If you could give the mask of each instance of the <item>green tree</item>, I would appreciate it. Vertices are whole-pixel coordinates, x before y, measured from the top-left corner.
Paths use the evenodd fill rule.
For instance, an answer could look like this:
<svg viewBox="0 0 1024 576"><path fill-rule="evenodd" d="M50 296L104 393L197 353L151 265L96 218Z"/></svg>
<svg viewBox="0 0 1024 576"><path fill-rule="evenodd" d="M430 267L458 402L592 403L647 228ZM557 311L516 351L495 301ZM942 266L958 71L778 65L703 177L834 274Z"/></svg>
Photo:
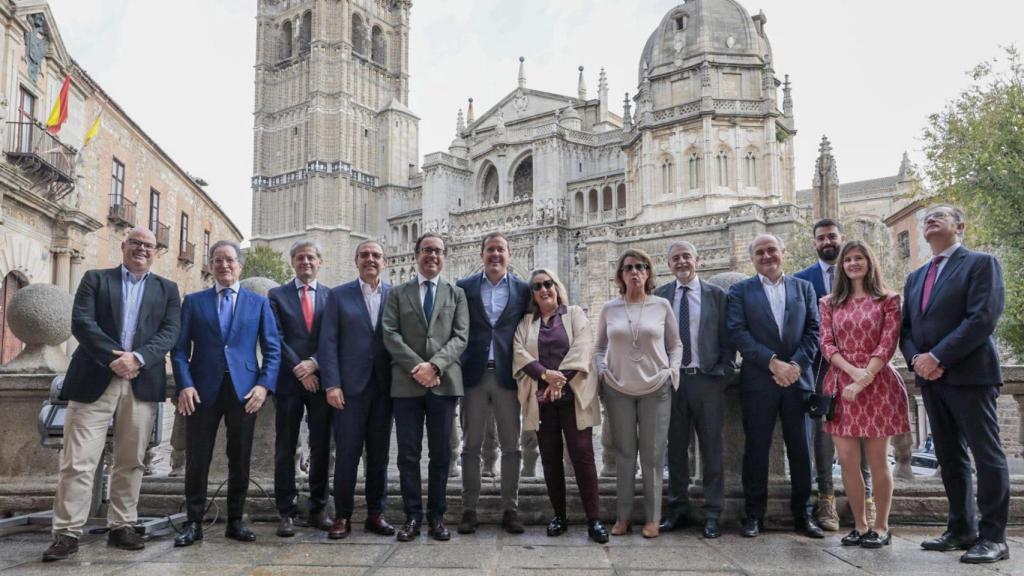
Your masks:
<svg viewBox="0 0 1024 576"><path fill-rule="evenodd" d="M264 277L269 278L281 284L287 282L292 276L292 271L282 254L265 245L251 246L243 250L245 254L245 261L242 273L242 279L253 277Z"/></svg>
<svg viewBox="0 0 1024 576"><path fill-rule="evenodd" d="M968 244L981 245L998 254L1002 262L1007 283L1007 301L1000 325L1000 338L1017 357L1024 356L1024 255L1024 82L1024 68L1019 51L1012 46L1004 49L1004 57L982 63L969 72L972 83L941 111L930 116L924 134L925 151L928 162L926 172L939 198L963 207L968 215L966 232Z"/></svg>

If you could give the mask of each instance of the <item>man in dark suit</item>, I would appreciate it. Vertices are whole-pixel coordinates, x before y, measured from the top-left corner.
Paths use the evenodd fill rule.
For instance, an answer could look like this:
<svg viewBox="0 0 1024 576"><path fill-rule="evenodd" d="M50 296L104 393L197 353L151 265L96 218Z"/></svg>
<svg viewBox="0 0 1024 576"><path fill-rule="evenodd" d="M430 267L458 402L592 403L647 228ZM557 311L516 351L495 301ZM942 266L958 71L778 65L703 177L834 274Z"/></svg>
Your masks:
<svg viewBox="0 0 1024 576"><path fill-rule="evenodd" d="M921 543L924 549L941 551L968 549L959 560L968 563L991 563L1009 558L1005 535L1010 500L1008 466L999 436L997 401L1002 380L999 354L993 334L1004 306L1005 294L1003 275L999 262L994 256L969 250L961 244L965 221L963 211L954 206L938 205L927 209L924 221L924 236L934 254L930 263L909 274L904 291L901 351L912 367L925 404L941 474L949 504L947 529L942 536ZM969 446L978 475L977 509L981 512L981 522L976 520Z"/></svg>
<svg viewBox="0 0 1024 576"><path fill-rule="evenodd" d="M845 240L840 223L826 217L814 223L812 230L814 248L819 260L793 275L811 283L818 300L831 293L836 273L837 258ZM818 502L816 518L820 526L827 531L838 531L839 519L835 504L833 470L835 450L831 436L822 431L823 418L813 418L812 422L813 460L818 492ZM820 394L823 390L824 378L829 368L828 362L821 357L820 350L816 349L813 361L815 391ZM869 524L874 521L874 505L870 492L870 475L866 458L862 458L862 473L865 478Z"/></svg>
<svg viewBox="0 0 1024 576"><path fill-rule="evenodd" d="M53 544L44 552L43 561L62 560L74 555L91 507L94 473L105 446L107 425L115 417L108 515L108 545L127 550L141 550L146 544L134 531L146 449L153 429L158 404L166 399L165 357L177 339L180 328L180 302L177 284L150 272L157 251L155 237L149 229L133 228L121 244L122 264L114 269L86 271L75 294L71 331L79 343L65 375L61 397L69 402L64 425L64 442L53 509Z"/></svg>
<svg viewBox="0 0 1024 576"><path fill-rule="evenodd" d="M355 248L355 263L359 276L356 280L334 288L327 301L318 357L321 369L321 385L325 388L328 402L333 408L333 424L336 452L334 479L335 520L327 536L332 539L346 538L350 533L359 460L365 449L365 493L367 516L364 526L367 531L382 535L392 535L396 531L384 518L387 488L387 472L392 424L392 404L390 396L390 357L383 343L382 312L391 286L382 280L385 258L382 246L374 240L365 240Z"/></svg>
<svg viewBox="0 0 1024 576"><path fill-rule="evenodd" d="M481 450L492 413L501 450L501 496L503 513L502 526L509 533L520 534L525 530L518 516L518 487L521 461L520 438L520 406L517 395L518 391L512 368L512 342L515 331L529 305L530 291L525 281L508 272L510 253L506 237L497 231L484 236L481 247L482 272L462 279L456 284L466 293L470 321L469 342L461 357L465 392L461 413L464 432L464 443L462 459L463 489L463 515L458 528L459 534L475 533L478 523L476 510L481 490Z"/></svg>
<svg viewBox="0 0 1024 576"><path fill-rule="evenodd" d="M178 409L186 418L186 471L185 488L187 521L182 532L175 540L175 546L188 546L203 538L201 523L205 514L208 476L217 430L223 417L227 430L228 481L226 538L247 542L255 541L256 535L243 525L242 519L248 487L252 444L256 417L268 394L275 389L280 366L280 341L275 319L267 298L240 288L239 280L244 262L240 246L235 242L223 240L213 244L210 253L210 267L215 279L214 287L187 295L182 306L182 330L172 353L172 363L178 395ZM262 355L262 368L257 357L257 345Z"/></svg>
<svg viewBox="0 0 1024 576"><path fill-rule="evenodd" d="M268 296L281 339L282 359L275 394L275 462L274 485L275 501L280 518L277 535L281 537L292 537L295 533L293 520L298 510L296 503L295 460L303 414L307 414L310 456L308 481L310 493L308 505L308 526L328 531L332 524L326 512L329 491L328 472L330 457L330 427L331 411L319 382L317 358L318 341L329 288L317 282L318 272L323 262L321 247L316 241L302 239L293 243L289 253L295 277L292 281L269 290Z"/></svg>
<svg viewBox="0 0 1024 576"><path fill-rule="evenodd" d="M734 343L743 358L740 374L740 391L745 445L742 475L746 513L741 532L744 537L756 537L762 528L766 509L770 446L776 419L781 418L791 478L791 509L797 531L811 538L823 538L823 532L812 516L808 502L812 490L809 447L810 423L804 406L814 387L811 365L818 343L818 312L813 287L806 281L784 275L785 246L782 240L771 234L761 234L750 243L749 251L757 275L732 285L728 300L727 327Z"/></svg>
<svg viewBox="0 0 1024 576"><path fill-rule="evenodd" d="M421 490L420 457L425 421L429 450L427 518L430 536L439 541L450 540L450 533L444 522L446 507L446 491L451 450L450 442L456 401L463 393L460 356L468 343L469 317L464 291L440 277L445 257L445 243L439 235L429 232L418 238L415 245L417 277L389 291L382 319L384 344L391 356L392 395L398 450L398 464L406 521L397 534L398 541L410 541L419 536L423 513Z"/></svg>
<svg viewBox="0 0 1024 576"><path fill-rule="evenodd" d="M656 289L655 294L671 302L679 324L680 337L683 343L683 354L678 388L673 395L668 440L669 475L667 512L660 525L661 531L671 531L685 525L689 510L688 490L690 481L689 459L688 455L691 426L696 430L701 456L704 497L702 534L706 538L718 538L721 534L718 519L723 509L724 479L722 455L724 442L723 435L724 390L728 379L735 371L735 353L726 329L727 295L721 288L702 281L697 276L700 259L696 248L691 242L677 241L669 246L667 263L677 279Z"/></svg>

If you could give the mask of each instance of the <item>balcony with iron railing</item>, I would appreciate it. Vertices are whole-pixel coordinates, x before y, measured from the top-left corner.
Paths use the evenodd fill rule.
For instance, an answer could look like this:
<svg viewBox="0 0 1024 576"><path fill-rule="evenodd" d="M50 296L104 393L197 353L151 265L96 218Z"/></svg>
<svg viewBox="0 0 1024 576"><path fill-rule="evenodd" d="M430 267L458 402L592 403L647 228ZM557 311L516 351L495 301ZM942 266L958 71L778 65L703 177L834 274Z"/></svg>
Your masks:
<svg viewBox="0 0 1024 576"><path fill-rule="evenodd" d="M130 200L119 194L110 194L110 204L108 212L108 220L117 225L124 225L134 227L136 222L136 213L137 203Z"/></svg>
<svg viewBox="0 0 1024 576"><path fill-rule="evenodd" d="M153 231L156 239L157 248L169 249L170 230L169 226L159 222L156 222L156 230Z"/></svg>
<svg viewBox="0 0 1024 576"><path fill-rule="evenodd" d="M8 123L8 137L5 153L10 162L18 166L30 177L45 183L49 188L50 193L58 199L71 192L75 187L74 170L76 150L64 144L54 136L46 131L44 127L36 122L22 121Z"/></svg>
<svg viewBox="0 0 1024 576"><path fill-rule="evenodd" d="M181 244L178 256L178 262L185 264L192 264L195 260L195 244L183 239Z"/></svg>

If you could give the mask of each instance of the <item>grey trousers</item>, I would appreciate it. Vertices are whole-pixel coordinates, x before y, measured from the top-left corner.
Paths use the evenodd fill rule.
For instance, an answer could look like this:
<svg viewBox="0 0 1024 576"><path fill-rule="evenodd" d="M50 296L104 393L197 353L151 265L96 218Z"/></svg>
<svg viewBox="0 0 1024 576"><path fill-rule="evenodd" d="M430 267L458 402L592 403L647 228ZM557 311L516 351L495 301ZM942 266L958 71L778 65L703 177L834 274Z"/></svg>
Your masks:
<svg viewBox="0 0 1024 576"><path fill-rule="evenodd" d="M688 514L689 510L688 488L690 483L690 473L688 452L691 426L695 429L700 451L702 468L701 475L704 492L704 503L702 508L705 518L717 519L722 512L724 487L723 460L723 413L725 384L721 378L701 374L691 375L680 374L680 388L673 393L671 401L671 416L668 435L668 458L669 476L666 519L674 522Z"/></svg>
<svg viewBox="0 0 1024 576"><path fill-rule="evenodd" d="M630 396L617 391L607 384L602 384L601 393L606 405L616 460L617 520L628 521L631 516L635 491L635 469L638 452L643 484L645 522L656 522L660 521L663 477L663 461L667 440L671 409L672 385L667 381L660 389L643 396Z"/></svg>
<svg viewBox="0 0 1024 576"><path fill-rule="evenodd" d="M517 391L503 388L499 385L492 370L488 370L476 386L465 388L462 403L462 421L464 436L462 457L463 497L463 510L476 510L481 490L481 451L487 427L489 412L493 412L501 453L501 490L503 510L517 510L518 489L521 460L521 452L519 443L521 427L520 418L520 407L517 396Z"/></svg>

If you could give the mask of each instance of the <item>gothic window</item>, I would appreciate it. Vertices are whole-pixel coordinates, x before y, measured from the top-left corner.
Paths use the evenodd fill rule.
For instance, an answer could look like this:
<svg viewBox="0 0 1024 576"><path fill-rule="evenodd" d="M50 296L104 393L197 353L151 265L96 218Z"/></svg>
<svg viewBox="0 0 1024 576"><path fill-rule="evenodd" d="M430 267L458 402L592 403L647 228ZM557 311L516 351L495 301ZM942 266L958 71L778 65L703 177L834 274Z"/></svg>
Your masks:
<svg viewBox="0 0 1024 576"><path fill-rule="evenodd" d="M752 187L757 186L757 161L754 152L748 152L745 157L746 169L746 185Z"/></svg>
<svg viewBox="0 0 1024 576"><path fill-rule="evenodd" d="M588 198L589 202L588 211L591 213L598 213L598 193L596 189L591 189L588 194Z"/></svg>
<svg viewBox="0 0 1024 576"><path fill-rule="evenodd" d="M483 181L483 186L481 198L483 204L492 203L497 203L499 199L499 179L497 169L492 165L488 165Z"/></svg>
<svg viewBox="0 0 1024 576"><path fill-rule="evenodd" d="M392 235L391 241L392 245L396 245L398 244L399 236L398 227L393 225L392 230Z"/></svg>
<svg viewBox="0 0 1024 576"><path fill-rule="evenodd" d="M621 210L626 208L626 187L624 183L620 183L617 187L616 194L616 208Z"/></svg>
<svg viewBox="0 0 1024 576"><path fill-rule="evenodd" d="M677 31L686 31L688 24L688 18L689 18L687 14L679 14L674 17L675 25Z"/></svg>
<svg viewBox="0 0 1024 576"><path fill-rule="evenodd" d="M716 160L715 170L717 186L726 187L729 185L728 170L728 156L726 152L722 151L717 153L715 160Z"/></svg>
<svg viewBox="0 0 1024 576"><path fill-rule="evenodd" d="M371 35L371 57L372 61L383 66L386 66L386 48L384 34L379 26L374 26Z"/></svg>
<svg viewBox="0 0 1024 576"><path fill-rule="evenodd" d="M402 245L404 246L408 244L409 242L409 230L407 225L403 225L402 228Z"/></svg>
<svg viewBox="0 0 1024 576"><path fill-rule="evenodd" d="M908 231L903 231L898 234L898 248L900 257L904 259L910 259L910 240Z"/></svg>
<svg viewBox="0 0 1024 576"><path fill-rule="evenodd" d="M523 160L518 166L515 171L513 179L513 196L515 200L531 198L533 194L533 181L532 156Z"/></svg>
<svg viewBox="0 0 1024 576"><path fill-rule="evenodd" d="M351 39L353 52L362 55L366 55L366 32L363 23L362 17L358 14L353 13L351 27Z"/></svg>
<svg viewBox="0 0 1024 576"><path fill-rule="evenodd" d="M309 53L312 33L312 11L308 11L303 14L300 25L299 38L299 54L305 54Z"/></svg>
<svg viewBox="0 0 1024 576"><path fill-rule="evenodd" d="M673 189L673 166L671 158L666 157L662 160L661 167L661 190L662 194L670 194Z"/></svg>
<svg viewBox="0 0 1024 576"><path fill-rule="evenodd" d="M579 215L584 213L584 195L582 191L578 191L575 195L574 213Z"/></svg>
<svg viewBox="0 0 1024 576"><path fill-rule="evenodd" d="M613 209L613 194L611 186L605 186L602 191L602 208L605 212Z"/></svg>
<svg viewBox="0 0 1024 576"><path fill-rule="evenodd" d="M692 153L688 161L689 167L689 186L691 190L700 188L703 183L703 169L701 159L697 153Z"/></svg>
<svg viewBox="0 0 1024 576"><path fill-rule="evenodd" d="M292 57L293 30L291 21L285 21L281 27L279 46L279 59L284 60Z"/></svg>
<svg viewBox="0 0 1024 576"><path fill-rule="evenodd" d="M419 238L419 230L418 223L413 223L412 225L410 237L411 239L415 239Z"/></svg>

